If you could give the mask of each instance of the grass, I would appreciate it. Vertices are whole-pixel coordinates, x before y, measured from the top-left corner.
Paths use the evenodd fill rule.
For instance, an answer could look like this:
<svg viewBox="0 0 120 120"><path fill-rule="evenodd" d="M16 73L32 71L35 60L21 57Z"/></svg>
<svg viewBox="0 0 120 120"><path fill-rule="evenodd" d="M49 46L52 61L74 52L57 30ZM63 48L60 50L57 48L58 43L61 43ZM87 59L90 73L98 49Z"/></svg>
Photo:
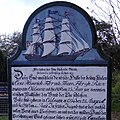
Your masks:
<svg viewBox="0 0 120 120"><path fill-rule="evenodd" d="M0 116L0 120L8 120L8 116Z"/></svg>
<svg viewBox="0 0 120 120"><path fill-rule="evenodd" d="M115 111L120 112L120 71L113 73L113 80L112 93L112 111Z"/></svg>

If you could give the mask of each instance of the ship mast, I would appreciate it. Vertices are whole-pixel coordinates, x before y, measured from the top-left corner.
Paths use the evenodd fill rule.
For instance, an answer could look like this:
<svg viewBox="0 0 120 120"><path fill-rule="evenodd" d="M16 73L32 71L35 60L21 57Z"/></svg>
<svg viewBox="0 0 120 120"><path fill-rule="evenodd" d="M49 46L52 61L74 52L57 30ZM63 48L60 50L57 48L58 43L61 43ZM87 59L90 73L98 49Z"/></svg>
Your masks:
<svg viewBox="0 0 120 120"><path fill-rule="evenodd" d="M41 52L38 46L39 45L42 43L42 39L40 33L40 27L38 21L37 20L39 19L36 19L36 21L33 26L32 28L33 30L32 39L33 41L32 42L25 53L23 53L27 55L40 54Z"/></svg>
<svg viewBox="0 0 120 120"><path fill-rule="evenodd" d="M63 54L69 54L67 55L71 54L72 50L72 39L71 35L70 30L69 22L67 18L63 18L62 23L61 35L61 39L59 45L59 50L58 55Z"/></svg>
<svg viewBox="0 0 120 120"><path fill-rule="evenodd" d="M36 23L34 24L32 28L33 30L32 38L33 40L32 44L34 45L34 54L39 54L40 55L42 51L40 47L41 43L42 45L42 40L40 32L40 28L38 19L36 19Z"/></svg>
<svg viewBox="0 0 120 120"><path fill-rule="evenodd" d="M33 28L33 32L32 36L33 42L32 41L33 45L35 43L42 43L42 39L40 33L40 27L38 22L36 18L36 23L33 25L32 30Z"/></svg>
<svg viewBox="0 0 120 120"><path fill-rule="evenodd" d="M55 35L54 28L52 20L53 19L49 16L48 16L45 21L44 35L43 44L43 50L44 48L42 56L43 57L52 53L55 49L55 43L56 39Z"/></svg>

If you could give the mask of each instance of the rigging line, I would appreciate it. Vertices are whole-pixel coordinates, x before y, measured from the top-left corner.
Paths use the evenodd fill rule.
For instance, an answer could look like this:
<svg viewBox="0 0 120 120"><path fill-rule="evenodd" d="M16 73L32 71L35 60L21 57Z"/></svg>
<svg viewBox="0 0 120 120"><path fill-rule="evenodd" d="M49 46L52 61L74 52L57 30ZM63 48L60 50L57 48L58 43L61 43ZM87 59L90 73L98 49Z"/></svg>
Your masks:
<svg viewBox="0 0 120 120"><path fill-rule="evenodd" d="M74 52L76 51L68 45L67 45L65 42L66 46L68 46L68 49L69 47L72 51L70 52L75 51ZM61 52L61 54L62 54L62 53ZM71 54L72 53L70 53L70 54Z"/></svg>
<svg viewBox="0 0 120 120"><path fill-rule="evenodd" d="M84 41L84 38L78 29L75 26L72 22L68 16L67 17L70 22L75 30L75 29L77 33L79 33L80 35L79 37L81 36L83 41ZM64 18L64 16L59 14L59 16L62 16ZM66 25L69 28L68 26ZM78 31L78 32L77 32Z"/></svg>
<svg viewBox="0 0 120 120"><path fill-rule="evenodd" d="M40 24L42 24L42 26L46 24L45 19L46 21L46 17L44 17L42 21L44 22ZM54 18L52 17L50 16L50 18Z"/></svg>
<svg viewBox="0 0 120 120"><path fill-rule="evenodd" d="M44 21L45 21L46 17L43 18L43 19L41 19L41 20L39 19L40 21L38 23L41 23L44 24ZM40 21L42 21L42 22L40 22ZM43 23L42 22L43 22Z"/></svg>
<svg viewBox="0 0 120 120"><path fill-rule="evenodd" d="M83 42L84 40L79 36L78 36L77 32L76 34L81 41L81 38ZM70 27L66 24L66 25L68 28ZM77 38L75 39L80 42ZM74 34L72 30L70 31Z"/></svg>
<svg viewBox="0 0 120 120"><path fill-rule="evenodd" d="M66 32L67 34L75 40L79 42L81 44L79 40L75 37L71 36ZM82 44L85 48L84 44L84 40L81 38L79 38L79 37L81 37L76 34L77 35L80 40L82 40ZM69 28L69 27L66 23L65 25ZM73 31L72 33L74 34ZM78 47L78 46L77 45L77 47Z"/></svg>
<svg viewBox="0 0 120 120"><path fill-rule="evenodd" d="M34 44L38 43L42 44L42 38L40 34L37 39L37 42L35 43ZM41 38L41 43L39 40L38 42L39 38ZM43 48L40 47L40 48L43 52ZM32 45L33 45L33 44L32 44Z"/></svg>
<svg viewBox="0 0 120 120"><path fill-rule="evenodd" d="M50 15L51 18L57 20L57 22L61 22L61 20L55 18L51 16Z"/></svg>
<svg viewBox="0 0 120 120"><path fill-rule="evenodd" d="M75 50L66 44L72 51L70 52L74 51L75 53Z"/></svg>
<svg viewBox="0 0 120 120"><path fill-rule="evenodd" d="M46 30L42 30L42 31L39 36L37 40L37 42L40 37L42 38L42 33ZM52 41L53 38L55 37L51 38ZM38 30L37 33L39 30L38 28ZM52 31L51 32L53 35ZM46 19L45 17L44 19ZM60 26L60 25L59 24L59 26ZM39 27L40 27L40 26L39 25Z"/></svg>
<svg viewBox="0 0 120 120"><path fill-rule="evenodd" d="M71 36L74 40L78 41L76 38L71 35ZM81 44L80 41L79 43ZM85 47L84 44L83 46ZM77 47L79 48L78 45Z"/></svg>
<svg viewBox="0 0 120 120"><path fill-rule="evenodd" d="M79 38L79 35L77 40L77 36L76 36L77 34L74 33L72 32L73 35L74 35L77 41L80 42L85 47L84 42L85 42L82 38ZM80 39L78 40L78 39ZM81 40L79 41L79 40ZM80 41L82 41L80 42ZM82 42L82 43L81 42Z"/></svg>
<svg viewBox="0 0 120 120"><path fill-rule="evenodd" d="M49 40L53 40L51 39L55 38L55 35L58 35L60 32L57 34L56 34ZM53 35L55 31L51 32L53 31L49 30Z"/></svg>
<svg viewBox="0 0 120 120"><path fill-rule="evenodd" d="M62 25L58 25L54 27L57 28L62 28L60 26Z"/></svg>
<svg viewBox="0 0 120 120"><path fill-rule="evenodd" d="M42 44L42 38L41 35L42 34L40 34L37 39L37 41L38 42L41 42ZM41 41L38 41L39 39L40 37L41 39L40 38ZM33 35L32 34L32 36L33 36Z"/></svg>
<svg viewBox="0 0 120 120"><path fill-rule="evenodd" d="M29 54L33 54L34 47L33 44L28 47L27 51L25 53L28 52L27 54L29 53ZM31 50L31 49L33 49ZM28 51L29 51L29 52Z"/></svg>
<svg viewBox="0 0 120 120"><path fill-rule="evenodd" d="M77 44L76 46L74 41L73 43L80 51L80 46L76 43ZM72 38L77 41L81 44L76 38L71 35L71 39ZM82 49L83 49L83 48L82 47Z"/></svg>
<svg viewBox="0 0 120 120"><path fill-rule="evenodd" d="M71 50L75 52L75 50L74 49L70 47L65 43ZM66 33L71 37L67 32Z"/></svg>
<svg viewBox="0 0 120 120"><path fill-rule="evenodd" d="M38 26L39 27L37 31L36 32L37 34L38 32L39 36L37 40L38 41L39 37L40 39L40 36L42 41L42 36L43 30L41 33L40 31L40 35L39 33L40 27L39 23ZM32 36L33 36L33 35L32 34Z"/></svg>
<svg viewBox="0 0 120 120"><path fill-rule="evenodd" d="M60 22L61 23L61 21L59 19L54 18L54 17L50 16L51 19L52 19L52 21L50 21L50 22L55 23L55 22ZM57 21L53 21L53 19ZM45 24L45 23L42 23ZM49 21L48 22L49 22Z"/></svg>
<svg viewBox="0 0 120 120"><path fill-rule="evenodd" d="M59 49L58 46L57 48L55 44L51 43L53 46L59 50ZM75 52L75 50L66 44L69 48ZM54 39L55 37L54 35L50 40ZM60 33L61 33L60 31L57 35ZM52 31L51 32L52 34ZM67 32L67 34L68 34L68 33Z"/></svg>
<svg viewBox="0 0 120 120"><path fill-rule="evenodd" d="M54 30L55 32L55 29L60 28L61 28L60 25L56 26L54 24L54 28L49 28L43 29L43 31L48 30Z"/></svg>
<svg viewBox="0 0 120 120"><path fill-rule="evenodd" d="M80 36L79 37L77 33L76 34L71 30L71 32L77 40L77 41L81 42L79 40L81 40L82 38ZM78 39L80 39L78 40Z"/></svg>
<svg viewBox="0 0 120 120"><path fill-rule="evenodd" d="M43 26L44 24L44 20L46 19L45 16L42 20L38 19L39 21L38 23L38 21L33 24L37 23L39 26ZM37 18L36 17L36 19L37 19ZM41 21L42 21L42 22L41 23Z"/></svg>
<svg viewBox="0 0 120 120"><path fill-rule="evenodd" d="M55 35L50 39L51 40L55 38ZM56 31L51 32L53 31L50 30L50 31L53 35L55 33L52 33ZM59 27L61 25L56 26ZM57 34L56 33L56 35L57 35Z"/></svg>
<svg viewBox="0 0 120 120"><path fill-rule="evenodd" d="M51 16L50 15L51 18L56 20L58 20L56 21L61 23L61 21L60 20L55 18ZM59 27L60 25L56 26L54 27ZM53 22L54 24L54 21Z"/></svg>
<svg viewBox="0 0 120 120"><path fill-rule="evenodd" d="M88 44L84 39L77 35L79 34L75 33L71 32L76 36L81 40L82 40L82 41L84 45L84 41L87 45Z"/></svg>
<svg viewBox="0 0 120 120"><path fill-rule="evenodd" d="M39 40L40 37L41 39L42 40L42 36L41 36L44 31L44 29L39 35L37 39L36 43L32 43L31 46L33 46L35 44L40 42L40 44L42 44L42 41L41 42L37 40ZM51 41L54 37L55 39L55 36L50 39ZM39 29L37 31L39 34ZM41 50L44 50L41 48L40 46ZM40 27L39 24L38 27ZM52 31L51 32L53 35ZM52 45L53 45L53 44L52 43ZM55 46L55 45L54 44L54 46Z"/></svg>
<svg viewBox="0 0 120 120"><path fill-rule="evenodd" d="M42 43L39 45L39 46L42 51L43 51L43 49L40 45L42 45ZM36 45L36 43L32 43L34 44L31 44L31 46ZM38 44L37 43L37 45L38 45Z"/></svg>
<svg viewBox="0 0 120 120"><path fill-rule="evenodd" d="M61 17L65 18L65 16L58 13L57 15Z"/></svg>
<svg viewBox="0 0 120 120"><path fill-rule="evenodd" d="M67 33L69 32L66 32L67 34L75 40L79 42L79 40L78 40L71 35ZM66 44L69 48L75 52L76 51L72 48L71 48ZM68 28L70 27L66 24L65 23L66 27L68 27Z"/></svg>
<svg viewBox="0 0 120 120"><path fill-rule="evenodd" d="M55 34L53 37L48 40L51 41L56 38ZM53 34L54 34L51 30L50 32ZM50 43L54 46L56 46L52 44L54 43ZM54 42L55 42L55 41L54 40ZM43 43L44 43L44 42L43 41Z"/></svg>
<svg viewBox="0 0 120 120"><path fill-rule="evenodd" d="M74 32L74 34L72 30L72 33L79 39L83 41L85 41L82 37L77 34L79 33Z"/></svg>
<svg viewBox="0 0 120 120"><path fill-rule="evenodd" d="M55 49L59 50L59 48L58 47L56 47L56 44L51 43L55 47ZM52 37L51 39L53 39ZM58 36L57 37L59 38ZM58 34L57 34L58 35ZM55 36L54 37L55 37Z"/></svg>
<svg viewBox="0 0 120 120"><path fill-rule="evenodd" d="M72 51L70 52L75 51L74 52L76 51L72 48L67 44L66 44ZM72 53L70 53L70 54L71 54Z"/></svg>
<svg viewBox="0 0 120 120"><path fill-rule="evenodd" d="M72 22L69 17L67 17L70 22L71 23L73 27L76 31L77 32L78 32L80 36L81 34L82 39L84 39L84 38L78 29Z"/></svg>
<svg viewBox="0 0 120 120"><path fill-rule="evenodd" d="M45 16L44 18L40 20L40 19L38 20L43 21L47 18Z"/></svg>
<svg viewBox="0 0 120 120"><path fill-rule="evenodd" d="M74 37L66 32L67 34L75 40L77 41L81 44L79 40ZM76 51L72 48L71 48L66 44L69 48L75 52ZM83 43L84 44L84 40L82 41ZM82 46L86 47L84 45ZM67 25L67 27L68 27L68 26Z"/></svg>
<svg viewBox="0 0 120 120"><path fill-rule="evenodd" d="M54 28L52 29L60 28L61 25L60 24L55 26L56 25L52 24L54 25ZM52 23L54 23L55 22L50 22Z"/></svg>

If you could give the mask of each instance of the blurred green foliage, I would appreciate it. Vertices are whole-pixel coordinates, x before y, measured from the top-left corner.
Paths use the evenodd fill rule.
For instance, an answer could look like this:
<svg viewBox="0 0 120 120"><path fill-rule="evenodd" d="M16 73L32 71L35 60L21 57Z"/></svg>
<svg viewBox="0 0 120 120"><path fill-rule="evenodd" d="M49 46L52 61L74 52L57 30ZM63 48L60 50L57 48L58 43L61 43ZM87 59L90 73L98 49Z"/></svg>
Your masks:
<svg viewBox="0 0 120 120"><path fill-rule="evenodd" d="M112 111L119 111L120 113L120 71L115 71L117 72L113 72L113 76L112 87Z"/></svg>

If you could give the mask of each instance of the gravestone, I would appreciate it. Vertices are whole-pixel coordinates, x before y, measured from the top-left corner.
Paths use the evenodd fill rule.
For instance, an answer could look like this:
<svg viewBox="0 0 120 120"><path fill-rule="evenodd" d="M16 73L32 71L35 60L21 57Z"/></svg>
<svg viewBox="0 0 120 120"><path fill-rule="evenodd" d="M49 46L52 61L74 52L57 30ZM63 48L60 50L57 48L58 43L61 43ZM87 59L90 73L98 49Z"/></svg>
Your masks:
<svg viewBox="0 0 120 120"><path fill-rule="evenodd" d="M88 14L81 8L71 3L67 2L58 2L60 1L46 4L40 7L33 12L28 19L23 29L22 46L18 51L13 57L9 59L9 65L8 69L9 79L9 100L10 104L9 115L9 120L110 120L110 94L111 90L110 86L111 80L111 73L110 64L108 60L104 57L100 49L97 45L97 41L96 32L93 22Z"/></svg>

